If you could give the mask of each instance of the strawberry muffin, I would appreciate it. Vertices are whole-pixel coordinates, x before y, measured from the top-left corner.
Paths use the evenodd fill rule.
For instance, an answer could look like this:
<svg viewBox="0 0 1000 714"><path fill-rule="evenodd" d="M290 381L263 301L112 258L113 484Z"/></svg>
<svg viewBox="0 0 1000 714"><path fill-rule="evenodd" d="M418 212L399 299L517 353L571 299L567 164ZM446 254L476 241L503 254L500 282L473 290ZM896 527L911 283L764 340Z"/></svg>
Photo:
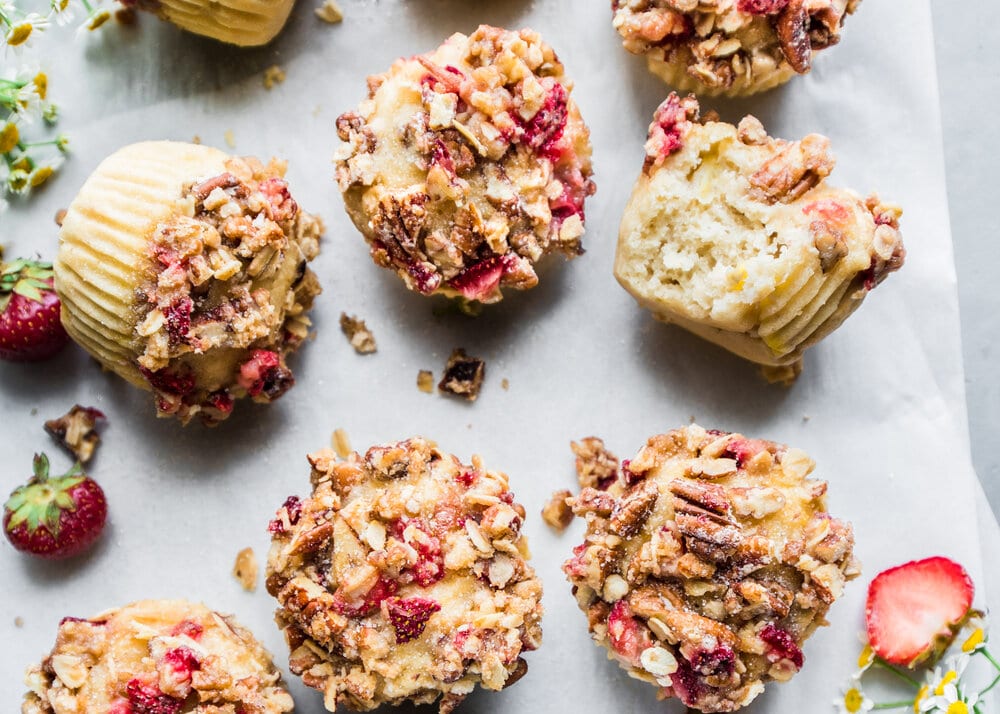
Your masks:
<svg viewBox="0 0 1000 714"><path fill-rule="evenodd" d="M803 665L803 645L842 593L845 582L860 574L853 556L852 526L828 515L825 504L826 482L808 479L815 465L803 452L768 442L693 426L650 438L634 459L623 461L617 478L605 488L586 487L570 504L575 514L588 522L585 540L563 566L594 638L633 677L657 686L661 698L675 697L688 707L705 712L732 712L748 704L763 692L766 681L788 681Z"/></svg>
<svg viewBox="0 0 1000 714"><path fill-rule="evenodd" d="M826 179L835 165L828 138L814 134L793 142L770 138L758 120L747 115L738 126L700 117L697 100L672 94L658 109L650 126L644 166L621 221L614 275L630 294L659 319L676 324L747 359L766 366L797 371L803 352L838 327L888 274L902 266L905 255L898 222L902 211L872 195L866 199L849 190L827 186Z"/></svg>
<svg viewBox="0 0 1000 714"><path fill-rule="evenodd" d="M179 714L183 712L207 714L279 714L293 711L293 703L270 656L251 633L228 616L214 612L203 605L180 600L148 600L109 610L90 619L67 617L59 625L56 644L49 656L26 672L27 693L21 707L22 714L52 714L71 712L78 714Z"/></svg>
<svg viewBox="0 0 1000 714"><path fill-rule="evenodd" d="M677 89L712 96L741 96L768 90L810 70L815 53L838 43L845 18L856 10L861 0L613 0L614 25L623 38L625 48L635 54L646 55L650 71Z"/></svg>
<svg viewBox="0 0 1000 714"><path fill-rule="evenodd" d="M153 13L186 31L236 46L259 46L267 44L276 37L285 25L296 0L176 0L121 0L126 7L136 7Z"/></svg>
<svg viewBox="0 0 1000 714"><path fill-rule="evenodd" d="M125 147L106 159L86 182L64 216L55 268L56 289L62 302L62 321L68 333L106 368L154 394L157 414L187 422L196 416L210 426L230 416L236 399L249 397L258 402L273 402L295 383L286 359L308 336L310 322L306 314L321 289L308 264L318 253L322 222L301 209L289 191L283 162L233 157L207 146L170 142L146 142Z"/></svg>
<svg viewBox="0 0 1000 714"><path fill-rule="evenodd" d="M411 290L487 303L500 302L503 288L526 289L537 285L536 263L552 252L571 258L582 253L585 199L593 193L590 135L571 96L572 87L554 51L532 30L513 32L483 25L470 36L456 34L431 53L397 61L386 73L368 78L369 99L337 119L338 136L346 143L337 154L336 176L349 215L367 241L375 264L394 270Z"/></svg>
<svg viewBox="0 0 1000 714"><path fill-rule="evenodd" d="M276 618L291 649L289 667L307 685L321 691L326 708L368 711L385 704L439 702L439 711L448 714L478 685L499 691L523 677L528 667L521 654L539 647L542 586L528 562L527 539L520 533L526 512L513 498L506 474L485 469L477 456L467 466L422 438L377 446L339 462L331 450L309 455L313 493L307 499L288 498L271 523L272 545L268 559L267 588L280 604Z"/></svg>

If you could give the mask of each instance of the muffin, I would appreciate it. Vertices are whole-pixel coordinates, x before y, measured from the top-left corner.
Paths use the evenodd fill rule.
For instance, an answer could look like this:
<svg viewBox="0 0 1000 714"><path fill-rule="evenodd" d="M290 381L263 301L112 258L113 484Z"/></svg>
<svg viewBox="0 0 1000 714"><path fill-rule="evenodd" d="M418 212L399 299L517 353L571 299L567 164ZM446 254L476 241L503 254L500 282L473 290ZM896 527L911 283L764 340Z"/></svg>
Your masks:
<svg viewBox="0 0 1000 714"><path fill-rule="evenodd" d="M839 42L841 29L846 17L857 9L861 0L613 0L614 25L623 38L625 48L635 54L646 55L650 71L678 90L713 96L743 96L770 89L809 71L816 53Z"/></svg>
<svg viewBox="0 0 1000 714"><path fill-rule="evenodd" d="M573 88L553 50L532 30L513 32L483 25L470 36L455 34L432 53L396 61L387 73L368 78L369 97L358 109L337 118L338 135L345 143L336 156L336 176L349 216L368 242L374 263L395 271L410 289L425 295L438 294L484 303L500 302L503 288L526 289L537 285L536 263L552 252L571 258L582 253L585 199L593 193L589 132L570 94Z"/></svg>
<svg viewBox="0 0 1000 714"><path fill-rule="evenodd" d="M525 512L513 499L506 474L485 469L477 456L468 466L421 438L371 447L364 456L354 453L341 462L329 449L311 455L313 495L303 500L288 498L269 527L273 539L267 566L267 589L280 602L276 617L291 650L289 668L307 685L323 692L326 709L372 710L383 704L430 703L440 698L439 711L448 714L479 684L494 691L508 687L525 674L527 665L521 654L539 647L542 586L528 562L527 539L520 534Z"/></svg>
<svg viewBox="0 0 1000 714"><path fill-rule="evenodd" d="M123 4L147 10L187 31L226 43L241 46L258 46L266 44L276 37L285 24L294 5L294 0L123 0Z"/></svg>
<svg viewBox="0 0 1000 714"><path fill-rule="evenodd" d="M145 600L107 611L90 619L67 617L60 622L55 646L46 659L26 671L27 693L22 704L21 714L51 714L69 712L80 714L194 713L215 714L257 713L276 714L293 711L294 704L270 655L252 635L231 617L214 612L203 605L180 600Z"/></svg>
<svg viewBox="0 0 1000 714"><path fill-rule="evenodd" d="M614 274L625 289L659 319L676 324L747 359L771 367L797 367L804 350L834 330L888 274L902 266L905 254L899 230L900 209L873 196L863 199L852 191L827 186L826 179L834 167L829 140L815 133L793 142L769 138L758 120L747 115L737 127L720 121L700 120L697 100L672 94L658 109L650 126L644 168L634 188L621 222Z"/></svg>
<svg viewBox="0 0 1000 714"><path fill-rule="evenodd" d="M272 160L267 166L253 158L236 158L206 146L169 142L149 142L127 146L106 159L89 178L67 211L61 228L59 252L54 266L56 289L62 302L62 322L70 335L105 367L138 386L154 391L157 414L187 422L196 415L210 425L228 417L236 399L248 396L261 403L279 398L295 381L284 359L307 338L310 323L306 315L320 287L308 264L318 253L322 222L299 208L283 178L285 163Z"/></svg>
<svg viewBox="0 0 1000 714"><path fill-rule="evenodd" d="M618 478L605 489L587 487L570 503L576 515L587 519L586 537L563 567L594 638L633 677L657 686L660 698L676 697L686 706L704 712L732 712L748 704L763 691L766 681L788 681L803 665L803 643L824 620L829 607L842 593L844 584L861 572L853 556L852 526L825 513L826 482L808 479L815 465L800 449L693 426L652 437L631 461L623 461Z"/></svg>

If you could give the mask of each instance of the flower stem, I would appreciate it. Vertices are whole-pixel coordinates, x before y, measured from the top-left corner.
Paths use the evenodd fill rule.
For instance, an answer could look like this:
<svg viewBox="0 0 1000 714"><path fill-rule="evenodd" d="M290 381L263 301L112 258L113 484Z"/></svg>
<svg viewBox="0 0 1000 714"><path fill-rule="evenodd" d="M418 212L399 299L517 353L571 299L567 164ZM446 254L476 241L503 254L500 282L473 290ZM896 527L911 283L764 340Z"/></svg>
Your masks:
<svg viewBox="0 0 1000 714"><path fill-rule="evenodd" d="M905 708L912 707L915 701L911 700L909 701L905 701L876 704L873 706L873 710L885 710Z"/></svg>
<svg viewBox="0 0 1000 714"><path fill-rule="evenodd" d="M876 658L873 664L882 668L908 683L913 687L918 689L922 686L918 681L905 674L886 662L880 658Z"/></svg>
<svg viewBox="0 0 1000 714"><path fill-rule="evenodd" d="M995 658L991 655L989 651L984 648L979 650L994 667L996 669L1000 672L1000 665Z"/></svg>
<svg viewBox="0 0 1000 714"><path fill-rule="evenodd" d="M984 689L980 691L980 696L990 691L1000 683L1000 674L991 682L991 684Z"/></svg>

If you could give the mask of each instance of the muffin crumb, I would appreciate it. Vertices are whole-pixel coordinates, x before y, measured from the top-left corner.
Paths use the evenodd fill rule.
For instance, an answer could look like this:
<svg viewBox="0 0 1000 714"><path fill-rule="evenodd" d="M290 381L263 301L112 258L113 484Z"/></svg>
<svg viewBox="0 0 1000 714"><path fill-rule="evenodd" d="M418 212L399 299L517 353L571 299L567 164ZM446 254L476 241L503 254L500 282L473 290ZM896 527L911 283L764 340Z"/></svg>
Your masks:
<svg viewBox="0 0 1000 714"><path fill-rule="evenodd" d="M508 379L504 377L501 381L501 388L505 391L509 390L509 388L510 384Z"/></svg>
<svg viewBox="0 0 1000 714"><path fill-rule="evenodd" d="M350 455L352 451L347 433L344 429L338 428L333 432L332 439L332 444L337 455L341 458L346 458Z"/></svg>
<svg viewBox="0 0 1000 714"><path fill-rule="evenodd" d="M561 532L565 530L573 520L574 516L572 510L566 500L573 497L570 490L560 490L553 493L541 513L543 520L556 531Z"/></svg>
<svg viewBox="0 0 1000 714"><path fill-rule="evenodd" d="M238 580L245 591L250 592L255 592L257 585L257 578L259 569L255 553L252 548L248 547L241 550L236 557L233 573L234 577Z"/></svg>
<svg viewBox="0 0 1000 714"><path fill-rule="evenodd" d="M438 385L439 390L452 394L463 397L469 401L476 401L481 388L485 371L485 362L479 358L467 356L463 348L456 348L448 359L442 379Z"/></svg>
<svg viewBox="0 0 1000 714"><path fill-rule="evenodd" d="M62 446L73 455L80 463L85 464L91 460L100 442L100 437L96 428L98 421L106 421L105 415L94 407L83 407L77 404L73 406L69 412L61 417L46 421L44 425L45 430Z"/></svg>
<svg viewBox="0 0 1000 714"><path fill-rule="evenodd" d="M329 24L337 24L343 21L343 12L335 0L325 0L321 6L315 9L315 13L318 18Z"/></svg>
<svg viewBox="0 0 1000 714"><path fill-rule="evenodd" d="M419 390L428 394L433 393L434 383L434 379L433 372L426 370L419 370L417 378L417 386Z"/></svg>
<svg viewBox="0 0 1000 714"><path fill-rule="evenodd" d="M20 628L24 627L24 621L23 617L19 616L15 617L14 622L15 627Z"/></svg>
<svg viewBox="0 0 1000 714"><path fill-rule="evenodd" d="M607 450L602 439L592 436L581 439L577 442L571 442L570 446L576 456L575 467L580 488L592 488L605 489L617 478L619 465L619 461L616 455Z"/></svg>
<svg viewBox="0 0 1000 714"><path fill-rule="evenodd" d="M776 366L765 365L761 366L760 371L765 380L771 384L779 384L788 388L793 385L802 371L802 360L800 359L791 364Z"/></svg>
<svg viewBox="0 0 1000 714"><path fill-rule="evenodd" d="M263 79L263 84L266 90L270 90L276 85L284 82L286 78L286 72L278 65L272 65L264 70Z"/></svg>
<svg viewBox="0 0 1000 714"><path fill-rule="evenodd" d="M367 327L365 321L354 316L350 316L342 312L340 318L340 324L342 331L348 339L351 345L358 354L365 355L377 352L377 345L373 334Z"/></svg>
<svg viewBox="0 0 1000 714"><path fill-rule="evenodd" d="M224 133L224 140L226 144L229 148L235 148L236 144L234 132L230 129L227 129Z"/></svg>
<svg viewBox="0 0 1000 714"><path fill-rule="evenodd" d="M65 208L64 208L57 211L54 218L56 225L61 227L67 212Z"/></svg>

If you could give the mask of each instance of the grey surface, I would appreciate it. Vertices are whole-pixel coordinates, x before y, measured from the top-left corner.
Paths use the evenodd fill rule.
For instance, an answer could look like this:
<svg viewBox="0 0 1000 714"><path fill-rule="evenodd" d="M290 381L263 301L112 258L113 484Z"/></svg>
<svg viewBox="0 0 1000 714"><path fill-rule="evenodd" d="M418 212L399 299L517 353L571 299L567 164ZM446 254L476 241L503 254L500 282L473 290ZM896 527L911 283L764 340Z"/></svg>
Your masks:
<svg viewBox="0 0 1000 714"><path fill-rule="evenodd" d="M318 335L295 361L301 384L270 409L242 406L232 420L213 432L156 421L147 396L98 371L80 352L67 351L50 375L24 366L0 365L9 437L0 440L0 462L10 464L9 481L39 443L39 421L75 400L98 404L112 419L94 471L112 502L112 528L95 551L66 566L32 562L0 548L0 701L20 697L19 672L50 645L55 624L63 614L86 614L139 597L183 595L238 614L284 661L283 644L271 621L273 601L263 592L248 596L228 575L236 550L251 544L261 556L268 546L262 526L287 494L306 486L305 451L327 444L332 428L346 427L355 448L423 431L466 460L477 450L491 466L508 470L528 511L536 515L551 489L572 485L568 439L599 432L620 455L633 454L644 436L696 417L703 423L781 439L810 451L831 483L831 510L858 525L859 553L869 573L924 553L944 553L968 565L978 583L985 576L979 546L999 542L980 533L966 444L955 290L947 228L928 4L902 15L889 3L871 0L867 15L811 76L753 102L727 104L727 119L752 109L780 136L827 132L838 149L837 183L876 188L906 206L912 259L837 334L814 351L795 390L774 390L761 383L752 367L685 334L656 325L616 286L609 272L615 228L637 168L646 121L664 91L636 59L621 53L603 4L564 0L475 4L460 0L355 0L342 28L319 27L302 1L286 33L270 48L238 54L145 20L136 33L107 33L85 47L66 42L52 76L67 109L64 128L73 132L77 152L50 188L6 217L17 248L51 237L50 219L103 156L124 143L156 136L221 143L225 129L233 130L239 151L288 156L294 195L329 220L328 240L317 265L328 288L315 313ZM358 100L364 73L383 69L393 57L437 44L444 27L469 27L476 20L534 25L556 44L578 82L577 96L594 132L600 191L588 205L588 255L569 265L553 265L542 286L473 322L455 314L437 315L390 276L374 270L330 183L333 115ZM540 711L544 701L560 712L653 710L653 691L632 685L591 645L558 568L580 531L555 537L534 517L527 524L538 569L547 585L546 648L532 658L530 678L503 695L475 697L467 711ZM854 667L864 588L857 582L836 609L837 626L823 630L809 645L810 666L793 686L776 688L753 711L818 711ZM456 344L488 359L488 382L478 403L470 405L418 393L413 382L418 368L438 369ZM365 316L379 337L380 353L368 359L354 355L335 326L341 308ZM286 83L267 95L260 87L260 70L276 61L290 70ZM923 528L942 514L936 488L948 473L950 528ZM302 712L319 713L318 697L292 681ZM889 25L902 46L886 53L882 38ZM551 702L552 682L565 684L558 702ZM377 43L380 27L402 28ZM286 113L260 113L264 101ZM942 446L927 454L912 443Z"/></svg>
<svg viewBox="0 0 1000 714"><path fill-rule="evenodd" d="M997 192L993 166L1000 144L988 118L1000 105L1000 72L991 61L1000 42L1000 27L990 22L976 22L975 32L969 32L969 18L985 18L996 6L994 0L972 0L957 14L954 0L932 0L942 113L949 204L959 291L969 424L973 461L995 514L1000 511L1000 380L997 375L995 342L1000 333L1000 292L997 288L997 274L1000 269L1000 214L991 206Z"/></svg>

